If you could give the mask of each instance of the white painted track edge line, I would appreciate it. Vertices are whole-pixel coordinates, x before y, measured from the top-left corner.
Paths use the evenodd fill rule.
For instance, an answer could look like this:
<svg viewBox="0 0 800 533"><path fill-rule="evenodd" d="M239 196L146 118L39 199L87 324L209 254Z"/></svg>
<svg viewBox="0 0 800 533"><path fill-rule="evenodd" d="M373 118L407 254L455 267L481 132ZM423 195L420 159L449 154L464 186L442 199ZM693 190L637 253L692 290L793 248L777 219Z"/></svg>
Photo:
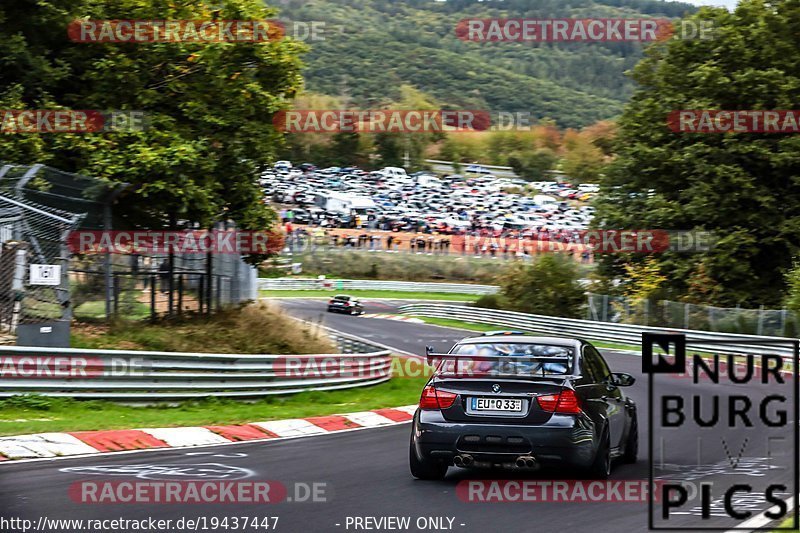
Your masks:
<svg viewBox="0 0 800 533"><path fill-rule="evenodd" d="M772 524L781 521L785 520L785 518L776 520L766 517L765 513L773 507L771 507L739 524L733 529L726 532L727 533L745 533L757 531L762 531L769 526L772 527ZM794 508L794 494L788 498L784 500L787 504L787 513L791 512ZM751 528L749 529L741 529L743 528Z"/></svg>

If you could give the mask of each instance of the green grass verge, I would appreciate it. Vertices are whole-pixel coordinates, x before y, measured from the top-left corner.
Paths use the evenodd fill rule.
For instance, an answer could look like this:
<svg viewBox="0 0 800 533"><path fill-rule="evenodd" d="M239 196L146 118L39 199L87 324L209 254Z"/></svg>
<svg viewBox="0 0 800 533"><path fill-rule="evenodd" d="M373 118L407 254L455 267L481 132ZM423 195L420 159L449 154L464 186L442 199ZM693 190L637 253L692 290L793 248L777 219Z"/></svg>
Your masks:
<svg viewBox="0 0 800 533"><path fill-rule="evenodd" d="M507 266L516 262L489 258L476 258L471 255L434 255L403 253L398 254L361 252L339 249L335 251L321 251L291 255L291 262L302 263L303 277L315 277L323 273L330 279L369 279L403 281L424 281L439 282L443 281L494 284ZM285 269L261 268L261 275L265 277L282 277L286 275ZM595 265L577 264L581 279L589 276L590 272L595 269ZM280 259L290 259L286 255Z"/></svg>
<svg viewBox="0 0 800 533"><path fill-rule="evenodd" d="M0 436L48 432L123 429L146 427L171 427L240 424L273 420L326 415L416 404L427 378L397 378L375 386L334 391L310 391L289 396L271 397L250 402L217 398L183 402L175 405L130 406L104 401L85 401L37 396L19 396L0 401Z"/></svg>
<svg viewBox="0 0 800 533"><path fill-rule="evenodd" d="M180 402L162 402L149 405L128 405L98 400L80 400L32 395L20 395L0 400L0 436L48 432L233 424L312 416L318 416L416 404L426 378L399 378L374 386L333 391L312 391L286 396L276 396L253 400L239 400L214 397ZM118 322L111 325L76 324L72 331L72 347L89 348L253 354L264 353L335 353L336 347L316 329L300 325L269 304L263 302L239 309L226 310L211 317L193 317L150 324L138 322Z"/></svg>
<svg viewBox="0 0 800 533"><path fill-rule="evenodd" d="M784 528L786 529L774 530L773 533L778 533L781 531L800 531L800 530L796 529L789 530L788 528L792 526L794 523L794 519L795 518L791 517L785 520L785 521L781 523L779 527Z"/></svg>
<svg viewBox="0 0 800 533"><path fill-rule="evenodd" d="M336 289L332 290L288 290L260 291L261 297L282 297L286 298L319 297L332 297L338 294L345 294L365 299L373 298L394 299L425 300L441 300L465 302L475 302L479 297L479 295L445 293L425 292L414 292L379 290L359 290Z"/></svg>

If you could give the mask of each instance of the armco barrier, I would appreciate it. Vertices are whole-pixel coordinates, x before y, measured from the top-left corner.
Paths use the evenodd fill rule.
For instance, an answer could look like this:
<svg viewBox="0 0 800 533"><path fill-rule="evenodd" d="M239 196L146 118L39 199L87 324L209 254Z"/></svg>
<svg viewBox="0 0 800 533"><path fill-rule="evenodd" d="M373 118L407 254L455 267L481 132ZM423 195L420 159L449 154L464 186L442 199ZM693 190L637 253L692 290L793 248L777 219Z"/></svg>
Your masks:
<svg viewBox="0 0 800 533"><path fill-rule="evenodd" d="M391 352L357 338L336 332L331 333L342 353L317 355L262 355L216 354L40 348L6 346L0 347L0 397L34 393L50 396L133 401L174 400L212 396L242 398L287 394L313 390L336 390L377 384L391 379ZM75 368L79 369L75 377L65 377L64 368ZM37 373L29 374L36 367Z"/></svg>
<svg viewBox="0 0 800 533"><path fill-rule="evenodd" d="M318 290L322 289L339 290L383 290L413 292L452 293L481 295L486 294L492 294L498 292L499 288L495 286L466 284L413 282L369 280L328 279L268 278L260 278L259 283L259 290Z"/></svg>
<svg viewBox="0 0 800 533"><path fill-rule="evenodd" d="M789 338L757 336L709 332L694 330L669 329L637 325L600 322L478 308L474 307L422 303L399 306L400 313L425 317L452 319L492 325L502 329L506 329L553 335L562 335L637 346L641 344L641 336L643 332L659 333L684 333L691 348L691 342L703 342L703 351L712 351L722 354L771 354L790 356L794 353L789 343L797 339ZM768 342L783 341L783 343L770 346ZM713 344L723 339L727 342Z"/></svg>

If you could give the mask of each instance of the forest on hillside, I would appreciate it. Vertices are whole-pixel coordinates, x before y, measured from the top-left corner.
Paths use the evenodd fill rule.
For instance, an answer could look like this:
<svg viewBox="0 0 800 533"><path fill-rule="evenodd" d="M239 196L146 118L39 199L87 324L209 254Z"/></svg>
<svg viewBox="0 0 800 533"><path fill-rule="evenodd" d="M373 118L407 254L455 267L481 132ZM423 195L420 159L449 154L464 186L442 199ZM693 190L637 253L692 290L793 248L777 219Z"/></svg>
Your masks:
<svg viewBox="0 0 800 533"><path fill-rule="evenodd" d="M577 128L618 116L634 89L634 83L625 75L643 56L643 45L638 43L560 43L466 42L457 38L455 31L458 22L466 18L631 18L636 17L677 18L697 11L691 4L658 0L521 0L490 1L458 0L439 1L428 0L281 0L278 4L281 20L324 22L324 39L310 42L303 72L308 91L337 97L351 107L364 108L380 107L399 99L402 86L411 86L431 96L444 107L530 112L535 119L548 119L563 128Z"/></svg>

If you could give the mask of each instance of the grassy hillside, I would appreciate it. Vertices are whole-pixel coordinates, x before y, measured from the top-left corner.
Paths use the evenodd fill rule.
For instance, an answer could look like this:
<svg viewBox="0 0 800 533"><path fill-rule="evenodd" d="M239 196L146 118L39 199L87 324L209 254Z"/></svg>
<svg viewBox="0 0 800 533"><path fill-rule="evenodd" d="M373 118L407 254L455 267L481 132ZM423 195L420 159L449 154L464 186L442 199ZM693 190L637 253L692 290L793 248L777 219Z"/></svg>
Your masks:
<svg viewBox="0 0 800 533"><path fill-rule="evenodd" d="M460 41L455 35L455 26L464 18L677 17L695 10L690 4L655 0L509 0L502 1L448 0L280 0L281 19L296 21L325 21L325 40L311 43L311 51L306 57L305 76L308 90L348 98L351 106L366 108L380 106L398 99L400 85L411 85L433 96L441 103L459 108L530 112L537 118L551 118L562 127L579 127L617 115L632 91L632 82L623 74L642 57L642 46L634 43L481 43Z"/></svg>

